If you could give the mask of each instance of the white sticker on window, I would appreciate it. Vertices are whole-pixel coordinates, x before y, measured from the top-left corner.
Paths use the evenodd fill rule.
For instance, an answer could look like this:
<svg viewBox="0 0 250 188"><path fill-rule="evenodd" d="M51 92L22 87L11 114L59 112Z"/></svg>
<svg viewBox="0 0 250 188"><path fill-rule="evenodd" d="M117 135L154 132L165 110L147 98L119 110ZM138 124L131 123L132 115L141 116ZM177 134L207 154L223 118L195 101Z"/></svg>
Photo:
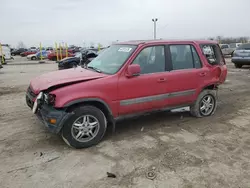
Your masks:
<svg viewBox="0 0 250 188"><path fill-rule="evenodd" d="M123 52L127 52L127 53L131 51L133 49L131 48L126 47L122 47L117 51Z"/></svg>

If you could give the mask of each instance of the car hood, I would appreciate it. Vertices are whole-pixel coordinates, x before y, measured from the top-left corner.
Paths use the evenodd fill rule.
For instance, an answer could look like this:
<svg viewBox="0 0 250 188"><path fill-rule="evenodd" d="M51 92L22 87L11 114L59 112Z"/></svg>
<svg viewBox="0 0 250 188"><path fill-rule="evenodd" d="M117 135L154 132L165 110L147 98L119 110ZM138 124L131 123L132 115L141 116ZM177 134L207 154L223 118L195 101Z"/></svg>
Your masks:
<svg viewBox="0 0 250 188"><path fill-rule="evenodd" d="M106 77L107 75L99 73L79 67L76 68L68 69L57 71L50 72L37 77L32 80L31 81L30 86L34 93L37 94L41 91L46 90L52 87L59 87L64 85L76 83L95 79Z"/></svg>
<svg viewBox="0 0 250 188"><path fill-rule="evenodd" d="M36 56L34 55L36 54L31 54L26 57L29 57Z"/></svg>

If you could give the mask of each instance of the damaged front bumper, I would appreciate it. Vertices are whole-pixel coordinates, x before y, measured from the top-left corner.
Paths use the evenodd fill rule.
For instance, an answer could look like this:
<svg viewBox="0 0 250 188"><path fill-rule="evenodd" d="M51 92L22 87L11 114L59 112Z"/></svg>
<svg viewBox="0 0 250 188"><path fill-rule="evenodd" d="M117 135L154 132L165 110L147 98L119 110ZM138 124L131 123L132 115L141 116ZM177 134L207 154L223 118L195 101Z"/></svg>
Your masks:
<svg viewBox="0 0 250 188"><path fill-rule="evenodd" d="M36 113L35 113L36 115L43 124L48 128L50 132L57 134L59 134L62 128L66 121L72 114L60 109L55 109L55 108L44 103L39 103ZM26 96L26 102L28 106L32 109L34 103L33 101L27 93Z"/></svg>
<svg viewBox="0 0 250 188"><path fill-rule="evenodd" d="M60 110L54 109L54 108L47 105L43 104L38 109L36 113L37 116L42 122L49 130L51 132L56 134L60 133L61 130L64 124L68 118L71 114L66 112L62 110Z"/></svg>

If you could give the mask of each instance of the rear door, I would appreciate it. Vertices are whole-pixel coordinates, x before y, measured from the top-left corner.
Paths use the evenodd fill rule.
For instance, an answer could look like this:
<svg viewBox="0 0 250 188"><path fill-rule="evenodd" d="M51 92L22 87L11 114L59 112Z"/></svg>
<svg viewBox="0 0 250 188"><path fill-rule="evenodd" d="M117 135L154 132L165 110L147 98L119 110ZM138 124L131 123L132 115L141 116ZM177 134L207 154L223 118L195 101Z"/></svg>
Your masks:
<svg viewBox="0 0 250 188"><path fill-rule="evenodd" d="M167 106L173 107L178 106L187 105L193 102L196 98L196 94L199 92L197 88L199 88L201 84L205 81L208 76L208 67L203 67L199 56L198 55L195 44L190 43L184 44L169 44L169 54L171 65L171 71L167 75L167 80L165 84L166 93L168 93L170 97L166 100L167 102ZM209 49L208 52L209 54Z"/></svg>

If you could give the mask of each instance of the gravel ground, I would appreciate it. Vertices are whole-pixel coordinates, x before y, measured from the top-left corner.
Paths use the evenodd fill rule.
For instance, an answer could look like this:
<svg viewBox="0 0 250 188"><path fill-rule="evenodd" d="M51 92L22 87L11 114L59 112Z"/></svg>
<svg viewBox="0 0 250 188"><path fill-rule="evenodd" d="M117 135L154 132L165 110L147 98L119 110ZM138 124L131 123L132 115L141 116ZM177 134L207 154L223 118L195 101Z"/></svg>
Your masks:
<svg viewBox="0 0 250 188"><path fill-rule="evenodd" d="M61 138L48 132L32 113L25 103L25 92L30 80L37 75L57 69L57 65L52 62L41 64L29 62L24 58L16 57L15 60L4 66L0 71L0 184L0 188L33 188L56 187L113 188L117 187L126 188L232 188L250 188L250 102L249 89L250 72L248 68L235 69L227 58L229 71L226 83L219 88L219 103L217 111L212 117L197 119L190 116L188 112L169 113L165 112L156 113L138 118L130 119L118 123L116 134L107 133L103 142L92 148L77 150L70 148L63 142ZM107 178L107 171L115 174L116 178Z"/></svg>

